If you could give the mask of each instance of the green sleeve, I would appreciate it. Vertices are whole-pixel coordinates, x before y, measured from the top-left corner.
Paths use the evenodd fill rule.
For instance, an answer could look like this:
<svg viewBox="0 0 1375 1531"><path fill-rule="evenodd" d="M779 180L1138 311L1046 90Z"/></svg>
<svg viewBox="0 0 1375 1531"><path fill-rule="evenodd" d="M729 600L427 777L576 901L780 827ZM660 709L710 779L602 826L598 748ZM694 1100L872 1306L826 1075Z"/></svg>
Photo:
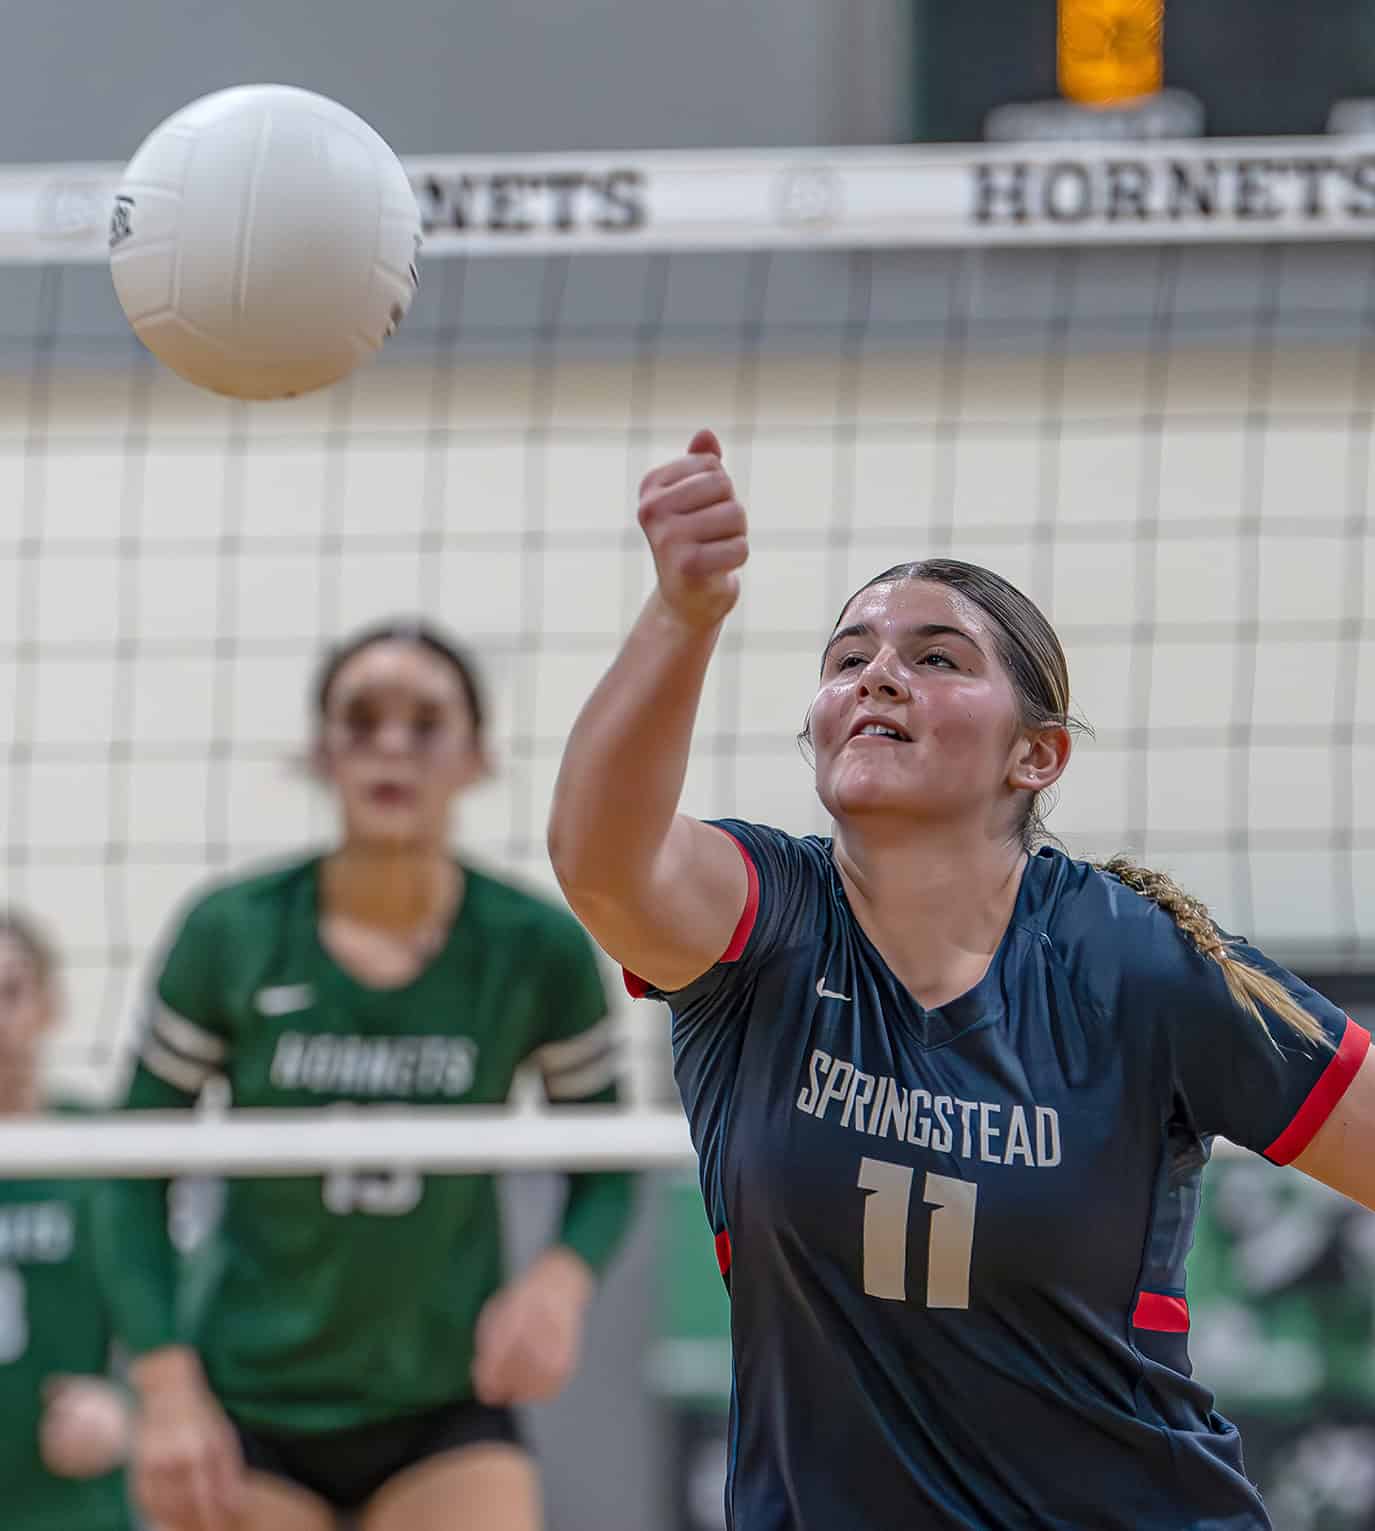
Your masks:
<svg viewBox="0 0 1375 1531"><path fill-rule="evenodd" d="M589 938L571 916L563 915L540 928L531 944L538 952L538 997L530 1057L540 1070L550 1105L603 1103L608 1086L614 1088L619 1064L619 1036L616 1018L610 1014L597 958Z"/></svg>
<svg viewBox="0 0 1375 1531"><path fill-rule="evenodd" d="M92 1216L98 1258L105 1277L105 1290L116 1338L134 1355L179 1342L176 1318L178 1262L168 1228L168 1195L171 1179L110 1180L99 1188ZM187 1101L139 1063L125 1101L127 1109L184 1109Z"/></svg>
<svg viewBox="0 0 1375 1531"><path fill-rule="evenodd" d="M566 915L549 928L541 945L543 1041L532 1056L540 1069L550 1107L618 1104L617 1079L619 1052L616 1018L608 1013L607 998L594 948L582 928ZM601 1274L624 1238L633 1212L635 1177L628 1172L590 1172L570 1175L558 1241L576 1251L594 1271Z"/></svg>
<svg viewBox="0 0 1375 1531"><path fill-rule="evenodd" d="M568 1177L568 1191L557 1241L574 1250L600 1276L624 1239L634 1209L636 1177L628 1172L575 1173Z"/></svg>
<svg viewBox="0 0 1375 1531"><path fill-rule="evenodd" d="M168 1087L179 1100L148 1090L139 1091L137 1078L128 1104L135 1109L165 1108L169 1105L194 1103L207 1083L227 1068L231 1030L223 1008L223 958L232 945L232 934L218 916L216 899L213 895L190 910L165 956L144 1016L139 1043L139 1064L155 1080Z"/></svg>
<svg viewBox="0 0 1375 1531"><path fill-rule="evenodd" d="M190 1109L207 1082L226 1068L230 1035L220 1008L219 960L225 948L211 903L203 903L190 910L167 954L146 1010L138 1046L138 1058L123 1105L128 1110ZM113 1274L107 1287L117 1337L134 1355L181 1341L177 1321L178 1260L167 1225L170 1178L109 1181L97 1201L94 1223L103 1266Z"/></svg>
<svg viewBox="0 0 1375 1531"><path fill-rule="evenodd" d="M111 1243L105 1206L110 1184L102 1179L86 1178L79 1183L79 1234L78 1257L89 1280L89 1291L102 1321L103 1338L107 1353L105 1379L123 1386L124 1380L117 1358L122 1360L117 1337L117 1319L114 1295L122 1275L120 1250ZM90 1117L93 1107L84 1103L79 1105L63 1102L56 1107L61 1116Z"/></svg>

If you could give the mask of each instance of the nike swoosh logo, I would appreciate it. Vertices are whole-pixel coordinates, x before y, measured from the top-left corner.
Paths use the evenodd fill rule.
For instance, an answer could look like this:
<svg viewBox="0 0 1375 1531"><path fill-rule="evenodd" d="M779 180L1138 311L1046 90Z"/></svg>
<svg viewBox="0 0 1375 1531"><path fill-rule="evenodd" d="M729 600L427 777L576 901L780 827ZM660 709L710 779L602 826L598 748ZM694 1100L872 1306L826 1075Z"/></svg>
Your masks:
<svg viewBox="0 0 1375 1531"><path fill-rule="evenodd" d="M309 1008L314 1002L313 986L307 984L265 987L256 994L255 1003L258 1010L263 1016L278 1017Z"/></svg>
<svg viewBox="0 0 1375 1531"><path fill-rule="evenodd" d="M816 992L819 997L824 999L828 998L849 1002L851 997L841 993L827 989L825 975L817 981Z"/></svg>

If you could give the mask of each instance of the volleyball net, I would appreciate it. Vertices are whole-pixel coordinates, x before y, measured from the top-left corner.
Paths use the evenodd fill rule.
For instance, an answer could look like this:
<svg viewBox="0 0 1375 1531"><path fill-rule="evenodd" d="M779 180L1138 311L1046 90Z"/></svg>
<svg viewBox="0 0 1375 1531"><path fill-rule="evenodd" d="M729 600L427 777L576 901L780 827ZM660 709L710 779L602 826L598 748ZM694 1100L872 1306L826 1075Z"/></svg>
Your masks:
<svg viewBox="0 0 1375 1531"><path fill-rule="evenodd" d="M102 258L112 167L33 167L0 174L0 827L4 901L37 914L64 948L70 1016L55 1059L59 1085L107 1102L122 1083L153 958L177 908L204 879L329 838L332 809L298 767L308 733L307 680L323 646L361 623L419 611L465 636L482 661L493 703L494 779L463 800L461 842L477 862L553 889L543 850L544 821L563 738L648 590L652 569L633 515L638 478L707 423L717 430L752 523L752 562L706 686L686 792L687 810L825 829L795 736L811 695L821 641L850 591L889 563L938 554L992 566L1043 605L1066 643L1077 709L1097 732L1078 746L1049 824L1076 854L1135 853L1207 899L1219 919L1309 975L1354 969L1375 935L1375 535L1370 509L1375 370L1375 255L1361 237L1375 210L1375 160L1352 141L1076 146L418 161L409 165L430 227L414 310L377 361L322 395L251 406L198 393L152 362L124 327ZM629 1027L631 1111L618 1122L554 1128L620 1162L681 1161L687 1140L668 1098L665 1027L645 1005ZM437 1124L370 1125L368 1151L450 1166ZM255 1126L227 1121L181 1129L226 1132L215 1164L184 1135L165 1139L176 1161L247 1172ZM322 1164L343 1145L313 1126Z"/></svg>

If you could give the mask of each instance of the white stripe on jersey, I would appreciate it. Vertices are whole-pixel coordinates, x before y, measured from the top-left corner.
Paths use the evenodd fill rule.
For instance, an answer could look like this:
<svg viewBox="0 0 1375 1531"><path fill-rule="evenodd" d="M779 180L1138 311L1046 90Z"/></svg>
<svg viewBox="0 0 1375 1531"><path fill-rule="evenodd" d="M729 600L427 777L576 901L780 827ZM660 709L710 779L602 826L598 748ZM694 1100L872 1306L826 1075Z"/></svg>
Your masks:
<svg viewBox="0 0 1375 1531"><path fill-rule="evenodd" d="M181 1016L160 1002L156 1002L152 1030L168 1047L190 1059L214 1064L224 1061L228 1050L224 1040Z"/></svg>
<svg viewBox="0 0 1375 1531"><path fill-rule="evenodd" d="M614 1017L608 1016L570 1039L546 1044L534 1052L533 1060L546 1076L583 1065L619 1040L619 1027Z"/></svg>
<svg viewBox="0 0 1375 1531"><path fill-rule="evenodd" d="M189 1094L198 1094L216 1071L212 1066L191 1062L167 1049L152 1036L145 1041L139 1059L149 1071L170 1085Z"/></svg>
<svg viewBox="0 0 1375 1531"><path fill-rule="evenodd" d="M619 1049L609 1045L603 1054L581 1068L545 1075L545 1090L549 1101L563 1101L579 1099L599 1093L615 1082L618 1071Z"/></svg>

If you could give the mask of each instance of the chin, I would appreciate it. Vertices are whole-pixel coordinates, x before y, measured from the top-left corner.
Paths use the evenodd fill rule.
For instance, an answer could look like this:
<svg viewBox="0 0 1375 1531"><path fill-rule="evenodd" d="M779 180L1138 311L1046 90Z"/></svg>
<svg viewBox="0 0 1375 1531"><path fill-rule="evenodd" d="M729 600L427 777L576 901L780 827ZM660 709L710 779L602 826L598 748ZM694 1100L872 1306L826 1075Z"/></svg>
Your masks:
<svg viewBox="0 0 1375 1531"><path fill-rule="evenodd" d="M428 844L430 839L423 826L408 815L403 820L395 816L366 813L358 816L348 827L348 838L357 845L391 851Z"/></svg>
<svg viewBox="0 0 1375 1531"><path fill-rule="evenodd" d="M909 821L948 818L955 812L955 805L914 790L911 785L880 779L867 772L845 772L824 789L818 788L818 794L826 810L837 820L881 816Z"/></svg>
<svg viewBox="0 0 1375 1531"><path fill-rule="evenodd" d="M845 783L818 794L825 810L835 819L851 818L876 813L901 813L912 809L891 788L879 783L861 782L857 783Z"/></svg>

